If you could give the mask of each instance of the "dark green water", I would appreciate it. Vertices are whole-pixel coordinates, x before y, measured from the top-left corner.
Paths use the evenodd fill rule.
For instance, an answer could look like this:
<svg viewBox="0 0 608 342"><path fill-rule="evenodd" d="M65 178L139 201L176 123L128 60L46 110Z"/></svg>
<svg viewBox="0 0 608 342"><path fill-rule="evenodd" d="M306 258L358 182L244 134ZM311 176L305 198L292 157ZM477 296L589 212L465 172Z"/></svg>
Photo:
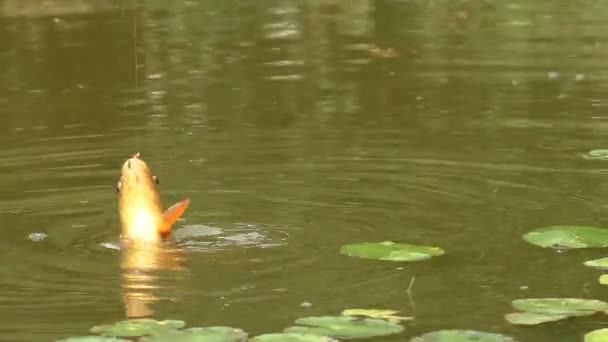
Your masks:
<svg viewBox="0 0 608 342"><path fill-rule="evenodd" d="M0 313L0 341L47 341L86 333L90 326L122 319L141 308L158 319L182 319L193 325L231 325L255 334L278 331L302 316L336 314L349 307L394 308L417 318L402 335L381 341L406 341L417 334L444 328L469 328L508 334L524 341L582 341L583 333L606 325L606 317L595 316L528 328L509 326L503 318L514 298L556 296L608 299L608 289L597 284L598 272L580 265L583 260L603 256L602 251L556 253L527 245L520 236L531 229L552 224L608 225L606 162L583 160L580 153L608 146L608 72L608 3L597 1L546 2L542 1L275 1L259 2L197 1L178 2L142 1L135 5L65 1L59 6L8 0L0 2ZM217 233L182 241L179 251L129 256L110 248L120 233L114 188L123 159L139 151L159 178L167 205L188 196L193 202L177 229ZM344 243L389 240L442 246L448 254L430 261L401 265L348 258L337 253ZM123 271L120 263L129 263L153 269L139 274ZM376 47L397 49L399 56L387 59L373 52ZM40 242L27 238L31 233L47 234ZM415 275L411 299L405 291ZM181 270L170 267L178 257Z"/></svg>

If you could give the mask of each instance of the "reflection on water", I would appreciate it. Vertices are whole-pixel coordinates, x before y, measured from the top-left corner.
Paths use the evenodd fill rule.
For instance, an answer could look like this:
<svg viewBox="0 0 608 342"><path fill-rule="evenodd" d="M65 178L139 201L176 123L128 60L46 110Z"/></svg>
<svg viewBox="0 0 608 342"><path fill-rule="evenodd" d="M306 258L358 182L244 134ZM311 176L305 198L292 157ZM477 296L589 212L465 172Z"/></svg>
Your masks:
<svg viewBox="0 0 608 342"><path fill-rule="evenodd" d="M283 244L280 237L270 238L261 233L261 229L252 224L239 224L227 234L222 228L202 225L186 225L175 230L171 242L155 244L130 244L125 242L119 247L121 258L122 279L121 284L125 307L125 313L127 318L156 317L153 305L161 301L174 302L179 299L173 294L182 292L178 280L183 280L182 274L189 271L186 264L188 256L192 258L200 257L200 252L209 253L221 251L229 251L236 248L265 248L281 246ZM166 278L173 278L172 285L162 284L159 274ZM105 247L114 249L116 245L109 243L104 243Z"/></svg>
<svg viewBox="0 0 608 342"><path fill-rule="evenodd" d="M133 318L154 317L154 311L151 306L160 300L158 292L159 288L157 272L162 271L182 272L186 269L183 265L184 259L183 251L176 247L166 244L136 244L138 245L123 246L122 251L122 260L121 264L122 272L122 285L125 307L125 313L127 318ZM174 300L174 298L163 298L166 300Z"/></svg>

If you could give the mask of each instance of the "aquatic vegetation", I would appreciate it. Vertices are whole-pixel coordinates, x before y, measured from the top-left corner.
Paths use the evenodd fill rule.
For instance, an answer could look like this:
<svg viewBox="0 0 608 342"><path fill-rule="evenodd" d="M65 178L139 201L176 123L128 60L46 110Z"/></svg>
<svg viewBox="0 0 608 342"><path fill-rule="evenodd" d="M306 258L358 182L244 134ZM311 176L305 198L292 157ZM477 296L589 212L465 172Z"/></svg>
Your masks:
<svg viewBox="0 0 608 342"><path fill-rule="evenodd" d="M265 334L257 336L251 339L250 342L338 342L338 340L325 336L318 335L314 334L290 333L273 333L271 334Z"/></svg>
<svg viewBox="0 0 608 342"><path fill-rule="evenodd" d="M533 325L560 320L571 317L576 317L592 315L598 312L603 312L608 310L608 303L599 300L575 298L530 298L526 299L516 299L512 303L513 308L522 312L516 313L510 313L505 315L505 319L511 324L524 325Z"/></svg>
<svg viewBox="0 0 608 342"><path fill-rule="evenodd" d="M604 257L604 258L595 259L593 260L589 260L584 262L584 265L587 266L602 270L608 270L608 257Z"/></svg>
<svg viewBox="0 0 608 342"><path fill-rule="evenodd" d="M608 328L603 328L605 329L600 329L592 331L584 335L584 342L607 342L608 340Z"/></svg>
<svg viewBox="0 0 608 342"><path fill-rule="evenodd" d="M505 315L505 318L509 323L517 325L534 325L561 320L570 317L567 315L552 314L529 312L518 312L514 313L509 313Z"/></svg>
<svg viewBox="0 0 608 342"><path fill-rule="evenodd" d="M347 309L342 312L342 316L350 316L357 317L361 316L365 317L383 319L392 322L397 323L402 321L406 321L413 320L413 317L397 316L399 311L393 310L367 309Z"/></svg>
<svg viewBox="0 0 608 342"><path fill-rule="evenodd" d="M377 260L401 262L427 260L434 256L444 255L445 251L438 247L421 246L399 243L388 241L376 243L366 243L346 245L341 248L341 253L351 256L367 259L373 259Z"/></svg>
<svg viewBox="0 0 608 342"><path fill-rule="evenodd" d="M78 337L72 337L60 340L55 341L57 342L130 342L130 340L115 338L99 336L80 336Z"/></svg>
<svg viewBox="0 0 608 342"><path fill-rule="evenodd" d="M585 226L577 226L557 225L533 230L524 235L523 239L529 243L540 247L547 248L597 248L608 247L608 229Z"/></svg>
<svg viewBox="0 0 608 342"><path fill-rule="evenodd" d="M289 333L294 333L313 334L337 338L351 339L358 338L365 338L395 334L402 332L405 328L399 324L380 319L366 318L359 318L348 316L321 316L317 317L308 317L295 320L296 325L285 329L284 332Z"/></svg>
<svg viewBox="0 0 608 342"><path fill-rule="evenodd" d="M601 311L606 311L608 308L608 303L603 301L593 299L571 298L531 298L527 299L518 299L513 301L512 304L514 308L521 311L554 314L560 314L580 316Z"/></svg>
<svg viewBox="0 0 608 342"><path fill-rule="evenodd" d="M279 333L268 333L254 337L249 341L264 342L282 341L287 342L337 342L336 338L363 338L395 334L403 331L404 327L398 323L404 320L410 320L414 318L397 316L398 311L392 310L364 309L349 309L343 311L343 316L328 316L300 318L295 321L295 326L290 327ZM194 327L183 329L186 322L178 320L130 319L111 324L95 326L89 330L103 336L92 336L74 337L59 342L120 342L129 341L117 338L123 337L133 341L150 342L241 342L248 341L249 335L241 329L223 326L207 327Z"/></svg>
<svg viewBox="0 0 608 342"><path fill-rule="evenodd" d="M155 334L161 334L183 328L185 326L185 322L177 320L169 320L159 321L152 319L129 319L131 320L126 320L110 325L103 325L95 326L89 330L92 332L103 336L118 337L137 337Z"/></svg>
<svg viewBox="0 0 608 342"><path fill-rule="evenodd" d="M219 327L197 327L181 330L168 331L160 334L146 337L141 340L143 342L242 342L247 341L248 335L247 333L240 329L229 327Z"/></svg>
<svg viewBox="0 0 608 342"><path fill-rule="evenodd" d="M583 154L584 159L597 160L608 160L608 149L596 149L586 152L588 153Z"/></svg>
<svg viewBox="0 0 608 342"><path fill-rule="evenodd" d="M441 330L424 334L420 336L412 338L410 342L516 342L516 340L511 337L499 334L470 330Z"/></svg>

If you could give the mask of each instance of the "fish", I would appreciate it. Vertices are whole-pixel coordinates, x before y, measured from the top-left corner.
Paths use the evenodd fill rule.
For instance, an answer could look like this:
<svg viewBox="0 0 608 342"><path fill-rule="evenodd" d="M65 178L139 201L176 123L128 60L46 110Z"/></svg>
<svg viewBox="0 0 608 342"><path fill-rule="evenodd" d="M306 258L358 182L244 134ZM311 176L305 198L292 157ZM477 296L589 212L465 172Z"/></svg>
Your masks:
<svg viewBox="0 0 608 342"><path fill-rule="evenodd" d="M141 154L138 152L122 164L120 179L117 184L116 189L118 193L118 202L120 218L122 229L121 239L130 243L138 242L147 243L154 243L166 240L170 237L174 224L183 214L190 204L190 199L185 199L164 210L158 186L158 178L154 176L146 163L141 158Z"/></svg>

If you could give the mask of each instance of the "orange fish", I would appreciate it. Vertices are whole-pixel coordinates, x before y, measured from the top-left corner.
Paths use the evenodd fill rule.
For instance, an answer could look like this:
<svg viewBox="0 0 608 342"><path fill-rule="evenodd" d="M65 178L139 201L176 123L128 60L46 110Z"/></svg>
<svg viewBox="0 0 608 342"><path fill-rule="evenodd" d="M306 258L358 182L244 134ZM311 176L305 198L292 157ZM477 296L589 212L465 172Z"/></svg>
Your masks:
<svg viewBox="0 0 608 342"><path fill-rule="evenodd" d="M158 180L151 172L147 165L140 157L140 153L137 153L126 161L122 166L120 179L117 185L117 190L119 197L119 209L122 227L122 238L132 242L155 242L163 240L170 236L173 225L191 203L189 199L182 200L164 211L158 188Z"/></svg>

